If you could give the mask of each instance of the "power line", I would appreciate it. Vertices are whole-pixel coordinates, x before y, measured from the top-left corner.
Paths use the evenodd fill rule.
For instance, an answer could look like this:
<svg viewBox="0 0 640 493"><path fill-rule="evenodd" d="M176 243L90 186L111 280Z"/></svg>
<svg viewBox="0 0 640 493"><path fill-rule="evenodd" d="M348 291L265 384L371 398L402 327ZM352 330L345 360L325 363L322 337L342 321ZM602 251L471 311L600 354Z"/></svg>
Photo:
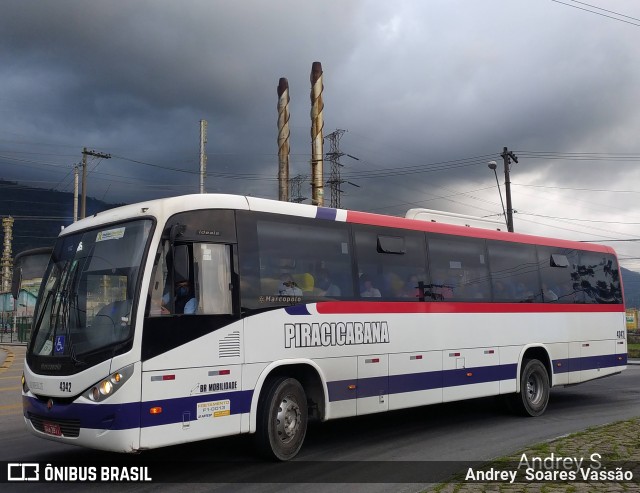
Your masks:
<svg viewBox="0 0 640 493"><path fill-rule="evenodd" d="M465 196L473 197L467 194L472 193L480 191L497 188L494 186L490 186L477 189L461 192L456 192L446 196L439 196L419 201L402 202L394 204L379 208L373 208L367 209L371 212L385 209L395 207L404 207L409 206L420 207L424 204L435 200L448 199L448 198L462 195Z"/></svg>
<svg viewBox="0 0 640 493"><path fill-rule="evenodd" d="M581 7L574 5L569 4L558 0L550 0L553 2L561 4L584 11L605 17L614 20L636 26L640 26L640 24L628 21L615 17ZM575 0L569 0L584 5L607 12L612 13L618 16L636 20L640 21L640 19L638 19L615 12L598 7L587 4L583 2L578 2Z"/></svg>
<svg viewBox="0 0 640 493"><path fill-rule="evenodd" d="M514 185L526 187L540 188L551 189L568 190L577 191L602 192L621 193L627 193L640 194L640 191L634 190L625 190L603 189L580 188L552 186L542 185L528 184L516 183L511 183Z"/></svg>
<svg viewBox="0 0 640 493"><path fill-rule="evenodd" d="M449 170L483 164L488 157L495 157L494 153L467 158L407 165L393 168L385 166L374 169L374 164L365 160L359 163L368 168L365 173L351 172L348 176L360 179L388 179L397 176L412 175ZM520 157L527 157L531 159L552 159L574 161L591 161L614 160L621 161L640 162L640 154L623 154L580 152L567 153L550 151L517 151ZM382 210L400 206L405 204L412 205L437 200L447 200L468 207L475 207L467 203L451 199L456 196L465 196L474 201L480 201L494 205L496 203L471 195L475 190L468 192L452 190L444 187L435 187L450 193L419 201L408 202L381 207L375 210ZM199 173L197 170L182 169L142 160L134 159L122 156L113 157L135 163L169 171L191 174ZM242 180L275 180L275 178L257 173L233 173L215 173L220 178ZM133 177L133 181L120 181L123 185L127 185L159 190L173 190L181 185L150 184L146 183L142 184ZM12 156L3 156L8 159L37 165L62 168L62 166L46 160L31 159ZM96 171L94 166L93 175L104 177L120 177L124 179L124 175L100 172ZM548 215L547 219L566 221L577 221L573 218L558 218ZM602 190L601 191L628 193L640 193L632 190ZM538 222L538 224L568 231L578 231ZM571 190L600 191L599 189L575 189L568 187L554 187L559 189L563 188ZM406 189L412 188L406 183L401 184ZM519 216L530 215L521 211ZM66 176L70 175L67 167L66 170ZM598 222L587 220L580 220L586 222ZM611 224L615 223L610 221L602 221ZM185 185L181 187L192 187L192 185ZM618 224L635 224L619 222ZM541 185L536 188L546 188ZM265 155L276 156L270 153ZM238 153L227 153L234 155ZM517 184L524 186L530 185Z"/></svg>
<svg viewBox="0 0 640 493"><path fill-rule="evenodd" d="M537 151L517 150L518 154L524 157L534 159L554 159L586 161L613 161L628 161L635 162L640 161L640 154L634 153L609 153L587 152L568 152L546 151Z"/></svg>
<svg viewBox="0 0 640 493"><path fill-rule="evenodd" d="M486 155L482 156L477 156L466 158L413 165L387 168L371 168L370 164L375 164L363 159L360 160L362 165L367 165L367 171L365 174L357 173L345 173L344 177L364 179L376 178L433 172L477 165L484 162L484 160L495 155Z"/></svg>
<svg viewBox="0 0 640 493"><path fill-rule="evenodd" d="M602 212L604 209L609 211L613 209L617 209L626 211L627 210L613 205L607 205L594 203L592 200L586 200L572 199L572 203L568 205L574 205L579 202L586 204L586 208L595 210L598 212ZM525 195L539 199L539 196L525 193L523 192L519 192L520 194ZM560 201L562 200L554 200L562 204L567 202ZM600 206L595 209L593 206ZM613 232L616 234L619 232ZM541 222L537 224L542 224Z"/></svg>
<svg viewBox="0 0 640 493"><path fill-rule="evenodd" d="M612 239L592 240L577 240L580 242L588 242L592 243L599 242L597 243L604 242L636 242L640 241L640 238L630 238L628 239Z"/></svg>
<svg viewBox="0 0 640 493"><path fill-rule="evenodd" d="M616 224L625 225L640 225L640 222L625 222L606 220L596 220L573 218L568 218L551 216L533 213L519 212L518 215L523 215L539 217L558 220L574 221L594 223Z"/></svg>

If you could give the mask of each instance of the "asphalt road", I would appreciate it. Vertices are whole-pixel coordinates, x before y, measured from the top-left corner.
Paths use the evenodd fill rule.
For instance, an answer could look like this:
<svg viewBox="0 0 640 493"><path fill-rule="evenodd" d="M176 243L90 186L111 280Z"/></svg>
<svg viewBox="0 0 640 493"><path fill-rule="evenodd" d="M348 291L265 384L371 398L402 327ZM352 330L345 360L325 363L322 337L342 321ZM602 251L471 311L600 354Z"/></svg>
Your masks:
<svg viewBox="0 0 640 493"><path fill-rule="evenodd" d="M151 470L161 475L163 483L127 485L127 491L151 492L244 491L277 492L288 491L320 492L342 490L336 482L349 482L348 489L353 492L419 491L432 482L436 482L465 467L466 462L481 462L512 453L531 444L555 438L593 426L640 416L640 366L631 365L622 374L572 387L554 389L546 414L537 418L523 418L508 414L498 399L490 398L420 408L311 425L300 456L291 464L262 463L253 453L251 436L241 436L208 441L144 452L136 455L120 455L82 449L35 438L25 432L20 403L20 379L24 350L13 347L14 361L2 363L3 354L0 350L0 427L0 461L75 464L85 461L95 464L151 465ZM48 484L47 491L85 491L88 485ZM124 484L96 484L91 487L107 491L123 491ZM416 468L422 469L426 474L416 474ZM16 490L23 485L9 484Z"/></svg>

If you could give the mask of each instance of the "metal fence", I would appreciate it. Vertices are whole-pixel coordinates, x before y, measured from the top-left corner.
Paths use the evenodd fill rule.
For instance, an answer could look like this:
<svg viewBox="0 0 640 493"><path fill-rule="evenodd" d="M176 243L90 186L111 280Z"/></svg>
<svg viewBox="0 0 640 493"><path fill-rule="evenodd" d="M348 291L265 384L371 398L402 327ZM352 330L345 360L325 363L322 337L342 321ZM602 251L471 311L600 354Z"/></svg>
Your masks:
<svg viewBox="0 0 640 493"><path fill-rule="evenodd" d="M13 319L6 320L0 327L0 343L22 343L26 344L30 340L32 321L33 317L29 316L15 317L15 324Z"/></svg>

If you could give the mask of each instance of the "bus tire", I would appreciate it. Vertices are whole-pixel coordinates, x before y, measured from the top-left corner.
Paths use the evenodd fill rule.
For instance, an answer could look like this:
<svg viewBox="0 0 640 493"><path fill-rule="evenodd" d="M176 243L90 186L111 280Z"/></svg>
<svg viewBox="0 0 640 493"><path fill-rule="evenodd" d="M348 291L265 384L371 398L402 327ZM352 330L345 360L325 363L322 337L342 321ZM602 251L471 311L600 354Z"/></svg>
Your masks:
<svg viewBox="0 0 640 493"><path fill-rule="evenodd" d="M520 392L512 396L512 408L519 414L532 417L539 416L544 413L549 400L550 390L549 378L547 370L543 363L536 359L527 359L523 361L522 370L520 378Z"/></svg>
<svg viewBox="0 0 640 493"><path fill-rule="evenodd" d="M266 383L258 405L256 437L258 448L262 455L268 458L283 461L291 459L297 455L303 443L306 434L308 418L308 413L306 396L302 386L295 378L280 377L271 380Z"/></svg>

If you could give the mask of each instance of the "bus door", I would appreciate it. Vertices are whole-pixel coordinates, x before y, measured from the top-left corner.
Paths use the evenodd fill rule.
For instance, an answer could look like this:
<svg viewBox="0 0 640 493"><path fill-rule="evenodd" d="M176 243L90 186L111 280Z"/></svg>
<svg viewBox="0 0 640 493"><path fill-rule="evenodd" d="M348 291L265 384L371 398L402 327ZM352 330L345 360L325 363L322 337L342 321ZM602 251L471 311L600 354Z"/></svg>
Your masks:
<svg viewBox="0 0 640 493"><path fill-rule="evenodd" d="M174 226L158 248L143 331L142 350L143 379L142 386L142 416L141 447L168 445L187 441L188 437L208 438L240 432L241 415L248 410L248 397L242 390L241 366L243 359L241 324L237 299L237 270L235 266L236 245L224 238L224 229L219 232L220 242L213 242L208 238L199 239L204 229L190 214L185 226L176 235ZM222 228L224 221L212 221Z"/></svg>

